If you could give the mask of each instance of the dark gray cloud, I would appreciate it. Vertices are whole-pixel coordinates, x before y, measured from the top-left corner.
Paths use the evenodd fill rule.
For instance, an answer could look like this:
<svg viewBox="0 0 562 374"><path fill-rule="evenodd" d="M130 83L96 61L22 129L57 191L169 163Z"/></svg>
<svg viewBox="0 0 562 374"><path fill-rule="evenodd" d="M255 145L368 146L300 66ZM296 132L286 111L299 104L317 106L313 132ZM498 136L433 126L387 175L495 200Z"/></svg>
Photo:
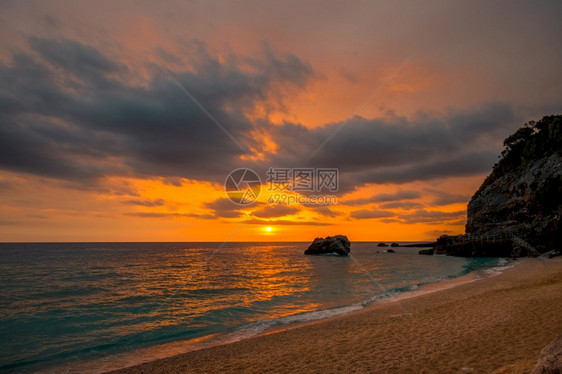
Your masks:
<svg viewBox="0 0 562 374"><path fill-rule="evenodd" d="M447 192L435 190L429 190L429 192L435 195L435 197L431 204L436 205L446 205L458 203L467 203L470 199L469 195L449 193Z"/></svg>
<svg viewBox="0 0 562 374"><path fill-rule="evenodd" d="M54 67L61 69L66 73L64 77L66 85L70 88L79 88L79 82L87 82L88 85L101 85L102 88L106 82L111 85L112 79L107 79L111 74L126 73L128 70L124 65L112 62L105 56L100 53L97 49L72 40L63 40L59 41L43 39L33 37L29 39L30 47ZM75 79L74 83L71 79Z"/></svg>
<svg viewBox="0 0 562 374"><path fill-rule="evenodd" d="M438 211L430 211L423 209L418 209L414 211L406 213L395 213L391 211L373 208L371 209L362 209L351 212L350 218L357 219L379 219L383 222L388 223L397 223L414 224L418 223L435 224L439 224L457 219L457 223L459 218L467 216L465 211L448 212Z"/></svg>
<svg viewBox="0 0 562 374"><path fill-rule="evenodd" d="M123 65L112 61L92 47L70 40L56 41L32 38L29 42L34 54L21 53L14 55L11 64L0 64L0 150L0 167L5 169L76 181L90 182L101 175L116 175L179 177L217 181L239 164L243 151L229 138L153 64L148 66L151 76L145 84L131 85L126 83L122 75L133 74ZM175 78L200 101L229 132L242 143L260 148L250 136L253 126L244 115L244 109L284 90L302 88L314 75L311 66L290 54L279 55L265 43L262 56L251 58L240 57L222 63L202 46L192 58L192 70L176 72Z"/></svg>
<svg viewBox="0 0 562 374"><path fill-rule="evenodd" d="M205 207L213 210L214 217L231 218L237 218L242 216L243 214L240 210L248 207L241 206L234 203L228 198L221 198L209 203L205 203ZM262 204L257 202L252 204L252 206L258 206Z"/></svg>
<svg viewBox="0 0 562 374"><path fill-rule="evenodd" d="M494 163L497 159L498 151L493 151L483 150L479 152L470 152L470 145L465 148L460 149L456 152L452 150L448 156L444 152L442 157L433 158L423 162L413 157L410 163L405 163L401 166L389 167L382 167L357 175L352 175L351 177L354 185L360 185L364 183L403 183L422 180L430 180L438 178L457 177L469 176L489 173ZM464 151L469 152L465 154L455 154Z"/></svg>
<svg viewBox="0 0 562 374"><path fill-rule="evenodd" d="M264 219L281 217L298 213L300 209L286 205L268 205L264 203L255 202L246 206L241 206L234 203L229 198L221 198L212 202L206 203L205 207L213 210L213 214L215 217L228 218L239 218L244 214L241 210L254 209L252 215L259 219Z"/></svg>
<svg viewBox="0 0 562 374"><path fill-rule="evenodd" d="M390 202L420 198L421 194L417 191L409 190L400 190L393 193L383 193L379 194L366 198L362 198L350 200L343 202L347 205L361 205L373 203L379 203Z"/></svg>
<svg viewBox="0 0 562 374"><path fill-rule="evenodd" d="M366 183L401 183L445 177L484 174L490 170L498 154L501 140L520 124L509 105L494 102L474 109L450 110L444 115L420 114L411 119L394 116L384 120L355 117L345 123L338 122L311 129L296 123L271 124L265 121L250 121L244 111L263 101L282 109L284 96L295 90L304 90L316 74L310 65L292 54L280 54L264 42L261 56L249 57L232 54L223 60L209 52L203 42L192 42L188 47L190 69L171 72L233 136L246 146L262 151L264 147L251 133L257 127L279 145L278 153L266 155L264 161L243 161L244 151L234 143L152 62L147 62L148 79L141 84L129 83L136 72L92 47L72 40L51 40L30 38L31 53L15 52L10 63L0 63L0 168L66 180L89 189L100 176L123 175L137 177L160 177L176 185L184 178L223 183L226 175L236 167L251 167L263 177L268 166L317 167L340 168L340 195ZM392 196L382 195L350 204L416 199L420 194L411 191L410 195ZM312 152L343 124L343 129L307 162ZM223 217L239 217L236 209L217 209L217 215Z"/></svg>
<svg viewBox="0 0 562 374"><path fill-rule="evenodd" d="M403 214L398 217L405 223L411 224L418 223L438 224L455 219L466 216L466 211L447 212L439 211L428 211L423 209L407 214Z"/></svg>
<svg viewBox="0 0 562 374"><path fill-rule="evenodd" d="M489 172L497 158L501 140L520 124L510 106L500 103L490 103L471 110L451 110L443 116L435 116L420 114L414 118L392 117L388 119L368 119L357 117L350 119L342 128L307 164L307 166L324 167L335 167L340 169L340 190L345 193L357 186L367 183L404 183L417 180L428 180L443 177L476 175ZM273 128L274 137L287 151L274 156L272 161L284 165L303 164L317 147L343 124L335 123L310 130L296 124L287 124Z"/></svg>
<svg viewBox="0 0 562 374"><path fill-rule="evenodd" d="M378 206L383 209L403 209L407 210L418 209L423 208L425 205L421 203L417 202L407 201L390 201L392 202L383 203Z"/></svg>

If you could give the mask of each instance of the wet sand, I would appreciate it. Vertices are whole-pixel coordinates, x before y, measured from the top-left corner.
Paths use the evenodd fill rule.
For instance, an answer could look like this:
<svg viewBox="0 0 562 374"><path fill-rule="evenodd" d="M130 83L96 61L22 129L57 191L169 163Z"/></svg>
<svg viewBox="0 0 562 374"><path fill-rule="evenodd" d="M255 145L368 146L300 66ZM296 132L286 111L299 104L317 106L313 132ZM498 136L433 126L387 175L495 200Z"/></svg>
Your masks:
<svg viewBox="0 0 562 374"><path fill-rule="evenodd" d="M518 265L499 274L438 291L427 293L398 301L378 304L354 313L323 320L229 344L187 353L112 372L114 373L355 373L524 373L533 367L542 348L562 332L562 258L548 260L522 259Z"/></svg>

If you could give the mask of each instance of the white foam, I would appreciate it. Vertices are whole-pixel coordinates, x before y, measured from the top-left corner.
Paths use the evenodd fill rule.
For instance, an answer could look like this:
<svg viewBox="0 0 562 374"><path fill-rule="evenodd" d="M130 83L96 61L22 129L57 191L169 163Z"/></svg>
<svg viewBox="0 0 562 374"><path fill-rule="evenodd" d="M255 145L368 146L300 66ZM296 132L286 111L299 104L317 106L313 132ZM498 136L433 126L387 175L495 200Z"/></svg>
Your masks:
<svg viewBox="0 0 562 374"><path fill-rule="evenodd" d="M504 266L508 264L509 264L509 260L506 258L499 258L498 261L497 266Z"/></svg>
<svg viewBox="0 0 562 374"><path fill-rule="evenodd" d="M329 318L332 317L345 314L362 309L364 306L361 304L353 304L353 305L331 309L321 310L286 316L282 317L259 321L249 324L238 329L234 332L226 335L225 340L221 339L222 343L227 343L246 339L260 334L277 326L287 325L297 323L302 323Z"/></svg>
<svg viewBox="0 0 562 374"><path fill-rule="evenodd" d="M518 261L512 260L505 258L502 258L498 259L498 266L484 270L484 274L487 276L496 276L502 273L502 272L515 266L520 263Z"/></svg>

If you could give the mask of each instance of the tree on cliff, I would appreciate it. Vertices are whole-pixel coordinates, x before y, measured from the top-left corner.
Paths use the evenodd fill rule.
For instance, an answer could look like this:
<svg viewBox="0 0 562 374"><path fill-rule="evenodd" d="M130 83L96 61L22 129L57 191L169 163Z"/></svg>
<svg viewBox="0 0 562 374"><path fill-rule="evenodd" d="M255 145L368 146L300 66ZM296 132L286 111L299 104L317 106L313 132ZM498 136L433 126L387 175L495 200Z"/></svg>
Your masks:
<svg viewBox="0 0 562 374"><path fill-rule="evenodd" d="M490 174L468 204L466 232L470 234L483 235L508 233L516 236L528 242L540 252L562 248L562 115L546 116L536 122L530 121L504 140L505 149Z"/></svg>
<svg viewBox="0 0 562 374"><path fill-rule="evenodd" d="M486 179L480 188L477 194L498 178L515 169L522 164L533 161L554 153L562 154L562 115L545 116L537 122L531 121L526 124L504 140L504 149L501 154L500 159L494 166L492 172Z"/></svg>

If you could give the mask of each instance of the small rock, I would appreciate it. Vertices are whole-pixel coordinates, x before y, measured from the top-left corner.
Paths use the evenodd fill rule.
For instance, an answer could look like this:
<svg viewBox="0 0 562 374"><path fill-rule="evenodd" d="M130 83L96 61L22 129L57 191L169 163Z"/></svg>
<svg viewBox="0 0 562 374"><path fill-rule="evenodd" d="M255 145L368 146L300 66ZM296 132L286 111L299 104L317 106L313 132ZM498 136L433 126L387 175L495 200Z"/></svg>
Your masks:
<svg viewBox="0 0 562 374"><path fill-rule="evenodd" d="M434 253L434 249L432 248L428 248L430 249L423 249L418 252L418 254L427 255L433 255Z"/></svg>
<svg viewBox="0 0 562 374"><path fill-rule="evenodd" d="M387 243L381 242L376 246L381 247L386 247L389 245L385 244Z"/></svg>

